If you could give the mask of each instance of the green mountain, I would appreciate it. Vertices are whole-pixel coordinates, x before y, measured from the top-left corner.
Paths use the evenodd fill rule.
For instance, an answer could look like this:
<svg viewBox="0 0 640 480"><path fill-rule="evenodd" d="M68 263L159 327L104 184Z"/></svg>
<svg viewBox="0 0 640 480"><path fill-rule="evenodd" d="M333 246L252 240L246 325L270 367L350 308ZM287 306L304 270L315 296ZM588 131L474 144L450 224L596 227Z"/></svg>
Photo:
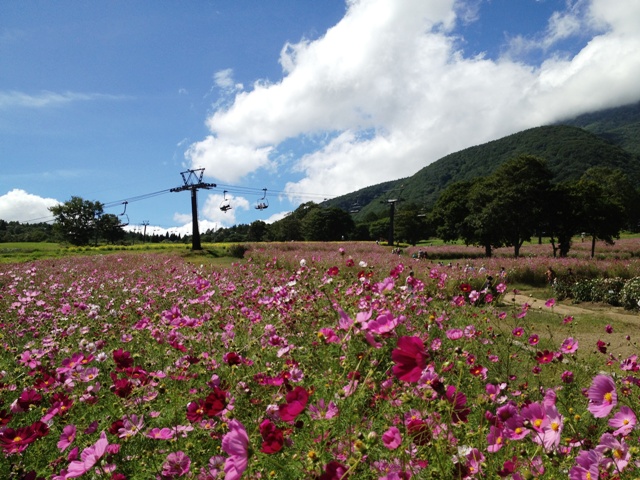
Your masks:
<svg viewBox="0 0 640 480"><path fill-rule="evenodd" d="M640 102L634 104L625 106L582 115L567 121L561 122L561 124L582 128L640 157Z"/></svg>
<svg viewBox="0 0 640 480"><path fill-rule="evenodd" d="M442 191L451 183L488 175L504 162L521 154L531 154L547 160L557 182L577 179L588 169L595 166L604 166L624 171L632 181L640 185L640 103L581 116L558 125L543 126L530 129L448 155L423 168L413 176L372 186L326 201L323 205L340 207L353 213L354 220L363 221L370 214L379 215L388 210L388 200L398 199L405 203L414 203L427 209L433 205Z"/></svg>

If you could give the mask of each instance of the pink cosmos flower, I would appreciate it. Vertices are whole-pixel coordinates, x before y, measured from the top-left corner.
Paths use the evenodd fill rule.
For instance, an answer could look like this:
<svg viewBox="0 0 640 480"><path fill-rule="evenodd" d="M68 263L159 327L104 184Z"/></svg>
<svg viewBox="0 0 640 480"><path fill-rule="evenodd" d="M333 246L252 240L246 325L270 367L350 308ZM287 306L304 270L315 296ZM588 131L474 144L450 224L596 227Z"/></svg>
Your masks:
<svg viewBox="0 0 640 480"><path fill-rule="evenodd" d="M539 343L539 336L536 334L531 334L528 340L529 345L535 346L536 345Z"/></svg>
<svg viewBox="0 0 640 480"><path fill-rule="evenodd" d="M581 450L576 459L577 465L571 468L569 472L569 480L578 480L599 479L599 464L601 457L600 453L594 450L587 450L589 451Z"/></svg>
<svg viewBox="0 0 640 480"><path fill-rule="evenodd" d="M621 406L620 409L608 422L609 426L616 429L612 434L615 435L628 436L633 430L637 423L637 419L632 409L626 406Z"/></svg>
<svg viewBox="0 0 640 480"><path fill-rule="evenodd" d="M463 330L459 329L450 329L446 331L446 335L448 339L453 340L457 340L463 337Z"/></svg>
<svg viewBox="0 0 640 480"><path fill-rule="evenodd" d="M576 352L578 348L578 341L571 337L570 337L566 339L562 342L561 349L562 352L567 354L571 354Z"/></svg>
<svg viewBox="0 0 640 480"><path fill-rule="evenodd" d="M548 406L545 410L548 420L548 422L544 428L544 432L542 438L542 443L544 447L548 452L556 450L558 448L564 423L562 416L555 406Z"/></svg>
<svg viewBox="0 0 640 480"><path fill-rule="evenodd" d="M389 333L393 331L398 324L400 320L403 320L403 317L394 317L392 313L388 311L384 311L374 320L367 323L366 329L373 333L380 334L378 335Z"/></svg>
<svg viewBox="0 0 640 480"><path fill-rule="evenodd" d="M402 442L402 438L399 429L396 427L390 427L382 436L382 440L385 447L391 450L395 450L400 446Z"/></svg>
<svg viewBox="0 0 640 480"><path fill-rule="evenodd" d="M235 419L229 421L229 432L222 437L222 450L230 456L225 461L224 471L226 475L224 480L239 480L247 467L248 459L249 439L245 428L242 423Z"/></svg>
<svg viewBox="0 0 640 480"><path fill-rule="evenodd" d="M613 327L609 324L607 325L606 325L605 329L606 333L610 333L609 334L613 333Z"/></svg>
<svg viewBox="0 0 640 480"><path fill-rule="evenodd" d="M338 415L339 411L337 405L331 400L328 405L325 404L325 400L321 398L316 405L309 405L308 409L310 416L313 420L326 419L330 419Z"/></svg>
<svg viewBox="0 0 640 480"><path fill-rule="evenodd" d="M104 454L108 445L108 441L105 432L101 432L99 440L93 445L84 449L80 456L81 460L75 460L70 463L67 470L68 472L65 478L76 478L86 473L94 467Z"/></svg>
<svg viewBox="0 0 640 480"><path fill-rule="evenodd" d="M552 299L548 299L545 303L545 306L550 308L554 306L556 302L557 301L553 298L550 298Z"/></svg>
<svg viewBox="0 0 640 480"><path fill-rule="evenodd" d="M166 427L161 429L156 427L150 430L146 433L146 437L158 440L169 440L175 438L175 432L171 429Z"/></svg>
<svg viewBox="0 0 640 480"><path fill-rule="evenodd" d="M392 359L395 363L392 370L394 374L399 380L407 382L416 382L420 379L422 371L426 366L426 360L429 358L421 339L417 337L411 337L403 336L398 339L397 348L392 351Z"/></svg>
<svg viewBox="0 0 640 480"><path fill-rule="evenodd" d="M539 434L542 434L549 421L549 420L543 407L540 403L535 402L525 406L521 410L521 415L526 419L529 426Z"/></svg>
<svg viewBox="0 0 640 480"><path fill-rule="evenodd" d="M177 452L173 452L168 455L166 460L162 466L162 476L163 480L167 479L172 479L186 475L190 471L191 459L183 451L179 451Z"/></svg>
<svg viewBox="0 0 640 480"><path fill-rule="evenodd" d="M76 429L75 425L68 425L63 428L63 431L57 444L57 447L62 451L69 447L74 440L76 435Z"/></svg>
<svg viewBox="0 0 640 480"><path fill-rule="evenodd" d="M512 334L517 337L522 337L524 333L524 329L521 327L517 327L512 330Z"/></svg>
<svg viewBox="0 0 640 480"><path fill-rule="evenodd" d="M602 455L601 463L607 470L614 465L617 472L622 472L627 466L631 458L629 450L629 446L623 438L619 440L610 433L604 433L600 439L600 444L594 449Z"/></svg>
<svg viewBox="0 0 640 480"><path fill-rule="evenodd" d="M500 450L503 446L504 440L503 433L502 429L492 425L490 428L490 432L487 436L487 442L488 444L487 451L494 453Z"/></svg>
<svg viewBox="0 0 640 480"><path fill-rule="evenodd" d="M590 401L588 408L595 418L603 418L608 416L617 403L617 396L615 384L612 378L606 375L597 375L593 380L592 384L587 391L587 395Z"/></svg>

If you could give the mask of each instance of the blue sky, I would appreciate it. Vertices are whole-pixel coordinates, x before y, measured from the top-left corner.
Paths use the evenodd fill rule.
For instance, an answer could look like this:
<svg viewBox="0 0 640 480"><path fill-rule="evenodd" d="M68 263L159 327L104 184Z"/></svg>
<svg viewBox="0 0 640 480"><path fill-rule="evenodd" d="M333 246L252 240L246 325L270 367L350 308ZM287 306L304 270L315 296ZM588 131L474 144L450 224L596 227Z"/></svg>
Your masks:
<svg viewBox="0 0 640 480"><path fill-rule="evenodd" d="M75 196L104 202L107 213L122 214L124 200L131 227L148 220L151 229L190 231L190 201L188 192L172 193L167 190L182 185L181 172L204 167L204 180L219 187L198 192L200 229L276 220L306 201L319 201L373 184L407 176L447 154L515 132L590 111L640 101L640 0L248 0L97 2L0 1L0 219L38 222L50 218L47 207ZM253 208L266 190L269 209ZM225 213L219 209L225 196L234 208Z"/></svg>

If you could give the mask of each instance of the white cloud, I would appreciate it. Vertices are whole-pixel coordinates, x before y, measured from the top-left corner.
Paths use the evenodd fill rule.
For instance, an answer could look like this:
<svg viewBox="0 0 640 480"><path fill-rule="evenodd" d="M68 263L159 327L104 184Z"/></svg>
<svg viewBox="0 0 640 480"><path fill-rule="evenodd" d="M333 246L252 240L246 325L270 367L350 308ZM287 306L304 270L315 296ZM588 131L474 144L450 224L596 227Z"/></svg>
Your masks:
<svg viewBox="0 0 640 480"><path fill-rule="evenodd" d="M95 93L90 94L73 92L68 92L60 93L45 91L35 95L17 91L12 91L4 92L0 91L0 110L7 109L12 107L31 108L37 108L54 107L74 102L82 101L103 100L122 100L128 98L120 95L99 94Z"/></svg>
<svg viewBox="0 0 640 480"><path fill-rule="evenodd" d="M225 194L209 194L206 199L204 204L201 209L202 215L206 220L216 223L218 227L222 226L227 227L231 226L237 223L236 218L236 212L239 210L249 211L251 207L249 201L243 197L237 197L227 193ZM229 205L231 208L225 211L220 210L223 205Z"/></svg>
<svg viewBox="0 0 640 480"><path fill-rule="evenodd" d="M284 212L279 212L272 215L266 219L262 220L267 224L271 224L284 218L290 214L292 212L288 211L282 211Z"/></svg>
<svg viewBox="0 0 640 480"><path fill-rule="evenodd" d="M474 20L476 1L461 3L448 0L349 0L347 14L320 39L285 45L280 57L284 78L275 84L257 82L250 91L237 92L233 102L213 112L206 122L212 135L192 145L186 155L193 168L205 167L207 175L232 183L261 168L273 168L274 160L270 158L286 139L328 138L313 149L292 163L278 163L278 169L290 168L300 179L287 185L285 190L336 195L377 183L414 174L417 170L449 153L528 128L592 110L632 102L640 98L640 0L581 0L567 3L567 11L553 13L546 29L532 39L522 39L524 47L541 49L549 59L539 65L528 65L513 53L497 60L480 57L469 58L456 46L462 44L456 24ZM592 36L581 51L569 58L564 52L553 50L555 44L578 33Z"/></svg>
<svg viewBox="0 0 640 480"><path fill-rule="evenodd" d="M23 190L19 189L13 189L4 195L0 196L0 219L7 221L17 221L23 223L38 223L52 220L53 217L48 208L60 204L58 200L51 198L45 198L30 194Z"/></svg>

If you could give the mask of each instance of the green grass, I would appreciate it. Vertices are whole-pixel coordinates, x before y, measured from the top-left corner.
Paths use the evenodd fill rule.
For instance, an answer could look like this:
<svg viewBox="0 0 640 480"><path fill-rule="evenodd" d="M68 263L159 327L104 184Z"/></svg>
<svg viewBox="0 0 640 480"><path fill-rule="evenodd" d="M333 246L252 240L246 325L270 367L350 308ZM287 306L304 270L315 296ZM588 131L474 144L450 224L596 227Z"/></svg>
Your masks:
<svg viewBox="0 0 640 480"><path fill-rule="evenodd" d="M193 251L190 244L153 244L149 243L130 245L112 245L86 246L77 247L57 243L37 242L12 242L10 243L0 243L0 263L23 263L38 260L53 258L61 258L76 255L100 255L127 252L147 252L178 253L191 263L203 263L227 266L238 260L232 258L229 250L234 243L202 244L202 251Z"/></svg>

